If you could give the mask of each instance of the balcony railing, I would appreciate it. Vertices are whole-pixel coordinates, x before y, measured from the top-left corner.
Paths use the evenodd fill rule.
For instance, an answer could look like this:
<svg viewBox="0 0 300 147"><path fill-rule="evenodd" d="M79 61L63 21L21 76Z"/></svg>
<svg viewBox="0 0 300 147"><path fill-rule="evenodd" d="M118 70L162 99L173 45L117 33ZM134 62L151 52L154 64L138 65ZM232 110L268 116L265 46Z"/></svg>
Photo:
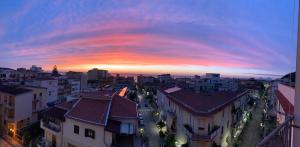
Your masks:
<svg viewBox="0 0 300 147"><path fill-rule="evenodd" d="M287 116L287 118L284 123L279 126L263 139L256 147L291 147L291 133L292 127L293 117L289 116Z"/></svg>
<svg viewBox="0 0 300 147"><path fill-rule="evenodd" d="M57 124L53 122L44 120L42 122L42 126L51 130L55 131L56 132L60 132L61 131L61 127Z"/></svg>
<svg viewBox="0 0 300 147"><path fill-rule="evenodd" d="M192 128L188 125L184 125L184 127L186 131L185 131L188 136L193 140L201 140L208 141L212 140L217 136L218 132L220 129L220 127L218 126L214 126L213 129L206 133L202 134L195 133Z"/></svg>

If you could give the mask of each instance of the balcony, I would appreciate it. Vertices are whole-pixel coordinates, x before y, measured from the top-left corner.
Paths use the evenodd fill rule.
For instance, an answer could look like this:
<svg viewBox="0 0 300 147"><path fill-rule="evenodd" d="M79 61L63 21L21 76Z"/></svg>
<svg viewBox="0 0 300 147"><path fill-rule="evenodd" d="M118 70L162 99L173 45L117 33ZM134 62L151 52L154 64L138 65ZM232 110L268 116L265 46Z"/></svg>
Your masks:
<svg viewBox="0 0 300 147"><path fill-rule="evenodd" d="M217 135L220 129L220 127L218 126L214 126L212 130L207 133L203 134L198 134L194 132L192 128L188 125L184 125L185 131L186 129L186 134L190 137L192 141L210 141L214 139Z"/></svg>
<svg viewBox="0 0 300 147"><path fill-rule="evenodd" d="M45 120L43 120L41 125L42 127L43 129L43 127L51 130L58 133L62 130L61 129L60 125L57 124L53 122Z"/></svg>
<svg viewBox="0 0 300 147"><path fill-rule="evenodd" d="M284 123L279 126L263 139L256 147L291 147L292 136L291 135L293 124L292 126L293 118L294 117L288 116Z"/></svg>

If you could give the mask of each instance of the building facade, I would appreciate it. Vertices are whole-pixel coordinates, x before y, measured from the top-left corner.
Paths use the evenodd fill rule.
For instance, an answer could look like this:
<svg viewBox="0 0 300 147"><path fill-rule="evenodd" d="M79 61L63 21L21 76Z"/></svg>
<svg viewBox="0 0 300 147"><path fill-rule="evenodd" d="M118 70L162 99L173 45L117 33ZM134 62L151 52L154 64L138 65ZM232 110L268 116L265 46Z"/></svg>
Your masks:
<svg viewBox="0 0 300 147"><path fill-rule="evenodd" d="M210 147L214 145L227 146L232 136L231 131L232 127L242 118L242 113L246 110L246 105L249 100L249 91L225 92L220 92L208 94L209 93L197 93L176 87L166 89L161 89L157 91L158 103L161 118L166 122L169 131L176 132L176 138L178 145L187 143L191 146L196 147Z"/></svg>

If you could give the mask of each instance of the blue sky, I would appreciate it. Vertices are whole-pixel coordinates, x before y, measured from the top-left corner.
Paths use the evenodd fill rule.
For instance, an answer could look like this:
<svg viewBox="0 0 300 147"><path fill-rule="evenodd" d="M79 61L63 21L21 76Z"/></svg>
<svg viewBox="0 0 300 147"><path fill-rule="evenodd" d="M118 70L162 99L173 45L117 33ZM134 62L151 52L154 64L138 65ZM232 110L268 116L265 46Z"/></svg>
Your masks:
<svg viewBox="0 0 300 147"><path fill-rule="evenodd" d="M218 72L229 75L245 75L245 73L268 74L283 74L295 70L296 42L298 1L288 0L253 0L249 1L233 0L192 0L136 1L124 0L120 1L112 0L78 1L74 2L58 0L54 1L42 0L20 1L2 0L0 4L0 66L14 68L35 65L43 66L48 71L56 64L60 70L77 70L84 71L93 67L106 68L113 72L140 73L155 73L194 74L208 72Z"/></svg>

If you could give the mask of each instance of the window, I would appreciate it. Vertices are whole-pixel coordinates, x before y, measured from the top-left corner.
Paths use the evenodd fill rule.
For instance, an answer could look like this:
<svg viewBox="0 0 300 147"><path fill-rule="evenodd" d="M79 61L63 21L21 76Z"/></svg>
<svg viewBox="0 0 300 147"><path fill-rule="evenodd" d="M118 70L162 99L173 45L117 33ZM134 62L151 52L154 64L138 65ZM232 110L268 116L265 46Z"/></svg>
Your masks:
<svg viewBox="0 0 300 147"><path fill-rule="evenodd" d="M85 129L85 137L87 137L95 139L95 131L90 129Z"/></svg>
<svg viewBox="0 0 300 147"><path fill-rule="evenodd" d="M51 91L49 91L49 96L51 96Z"/></svg>
<svg viewBox="0 0 300 147"><path fill-rule="evenodd" d="M79 126L75 125L74 126L74 132L75 134L79 134Z"/></svg>
<svg viewBox="0 0 300 147"><path fill-rule="evenodd" d="M34 96L34 100L36 100L37 95L35 93Z"/></svg>
<svg viewBox="0 0 300 147"><path fill-rule="evenodd" d="M42 97L42 93L38 94L41 96L39 97Z"/></svg>

